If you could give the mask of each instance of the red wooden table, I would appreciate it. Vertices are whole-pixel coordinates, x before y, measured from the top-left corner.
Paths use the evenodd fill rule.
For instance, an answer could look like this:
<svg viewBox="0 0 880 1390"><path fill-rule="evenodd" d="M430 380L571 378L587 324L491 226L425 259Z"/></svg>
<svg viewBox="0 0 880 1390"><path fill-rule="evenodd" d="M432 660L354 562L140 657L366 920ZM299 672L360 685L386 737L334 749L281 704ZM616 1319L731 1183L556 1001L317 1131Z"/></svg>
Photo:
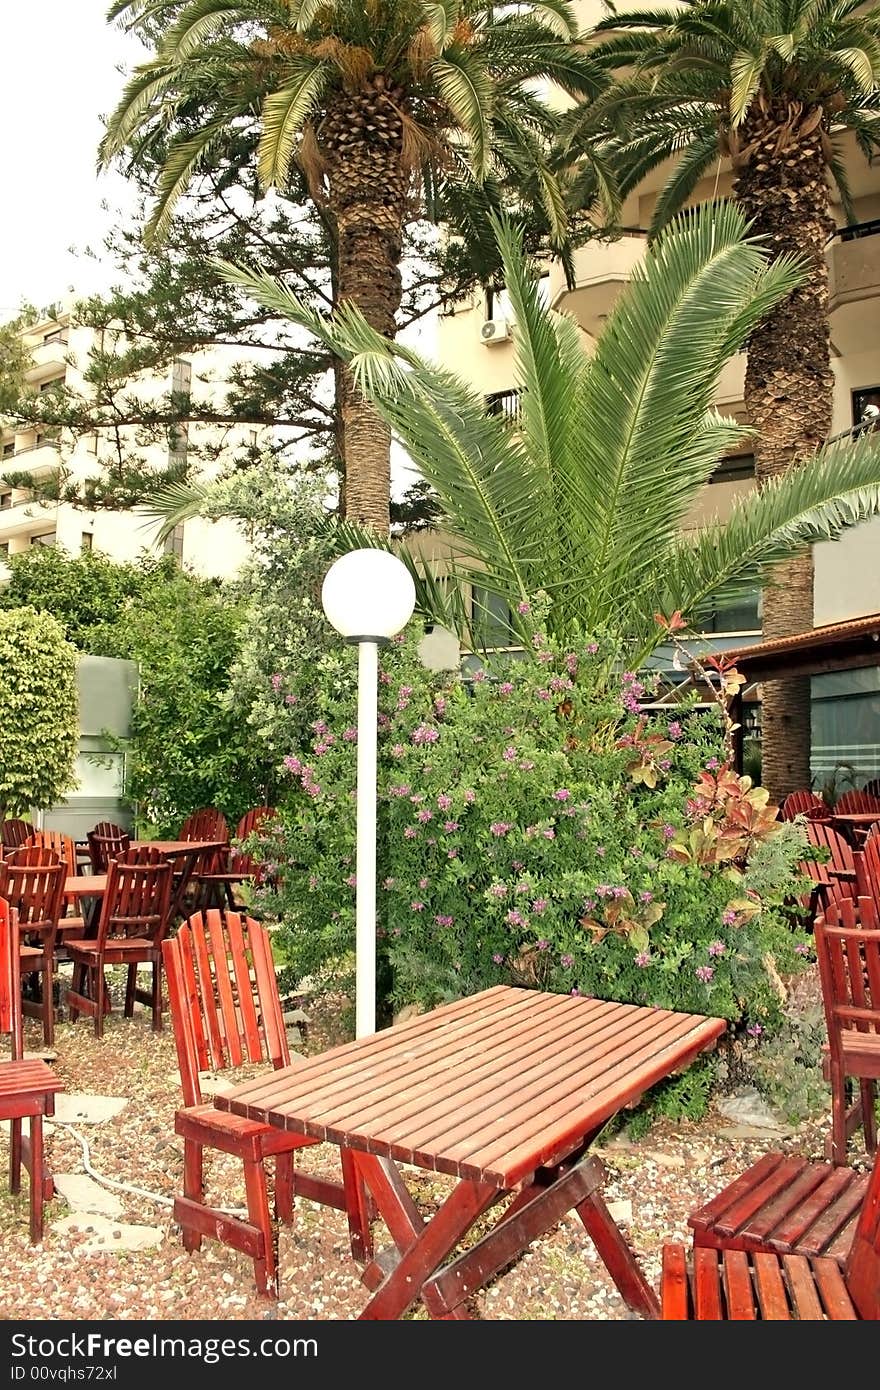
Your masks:
<svg viewBox="0 0 880 1390"><path fill-rule="evenodd" d="M831 813L831 823L844 834L852 846L858 847L870 828L880 820L880 812L854 812L850 813Z"/></svg>
<svg viewBox="0 0 880 1390"><path fill-rule="evenodd" d="M433 1317L467 1317L465 1302L573 1209L577 1212L629 1307L648 1319L659 1316L658 1300L601 1196L601 1164L586 1151L607 1121L658 1081L684 1068L726 1031L724 1019L502 986L498 986L246 1083L214 1099L216 1107L340 1146L350 1157L347 1197L365 1211L367 1188L393 1239L393 1248L365 1265L363 1280L374 1292L360 1316L364 1319L399 1319L420 1297ZM425 1221L407 1187L399 1163L447 1174L458 1181L435 1215ZM493 1205L512 1197L494 1225L467 1250L453 1254L467 1232Z"/></svg>

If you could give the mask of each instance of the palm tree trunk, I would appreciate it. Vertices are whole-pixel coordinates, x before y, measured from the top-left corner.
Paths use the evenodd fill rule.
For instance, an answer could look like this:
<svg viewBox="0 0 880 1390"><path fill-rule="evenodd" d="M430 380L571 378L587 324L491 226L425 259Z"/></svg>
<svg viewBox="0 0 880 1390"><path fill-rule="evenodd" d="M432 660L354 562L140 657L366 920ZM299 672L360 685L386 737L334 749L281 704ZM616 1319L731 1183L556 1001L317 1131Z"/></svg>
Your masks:
<svg viewBox="0 0 880 1390"><path fill-rule="evenodd" d="M754 149L738 172L734 194L771 254L790 253L807 262L807 279L754 333L749 341L744 398L751 424L756 428L755 447L756 478L759 487L793 467L824 444L830 429L833 405L827 268L823 252L834 227L828 211L827 168L820 125L806 135L799 133L819 113L795 109L788 103L771 104L757 98L742 129L742 146ZM811 701L809 677L796 677L762 684L762 782L780 802L788 792L810 786ZM781 567L770 577L763 594L763 636L767 639L792 635L813 628L813 559L811 550Z"/></svg>
<svg viewBox="0 0 880 1390"><path fill-rule="evenodd" d="M408 185L401 158L403 128L399 112L400 93L390 90L380 74L366 91L344 98L328 112L317 134L328 180L327 208L336 229L339 303L355 303L372 327L392 340L396 335L402 288L400 267ZM339 380L344 456L344 516L387 535L390 529L390 431L355 387L350 371L344 368Z"/></svg>

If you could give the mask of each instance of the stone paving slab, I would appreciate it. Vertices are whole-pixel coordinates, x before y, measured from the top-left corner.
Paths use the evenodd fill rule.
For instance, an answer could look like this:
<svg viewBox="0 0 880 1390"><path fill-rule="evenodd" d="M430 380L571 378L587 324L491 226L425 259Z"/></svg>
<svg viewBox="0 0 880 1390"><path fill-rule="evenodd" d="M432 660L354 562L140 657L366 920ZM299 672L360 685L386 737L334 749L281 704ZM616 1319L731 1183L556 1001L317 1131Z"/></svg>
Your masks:
<svg viewBox="0 0 880 1390"><path fill-rule="evenodd" d="M103 1123L115 1117L130 1103L127 1097L114 1097L76 1093L61 1092L56 1095L54 1118L58 1121L74 1125Z"/></svg>
<svg viewBox="0 0 880 1390"><path fill-rule="evenodd" d="M54 1173L53 1177L57 1191L72 1209L74 1213L97 1213L111 1218L121 1216L124 1211L124 1204L112 1191L102 1186L89 1176L84 1174Z"/></svg>
<svg viewBox="0 0 880 1390"><path fill-rule="evenodd" d="M152 1227L129 1224L111 1220L101 1214L74 1213L51 1224L52 1235L84 1234L89 1238L76 1246L77 1253L111 1252L116 1253L138 1251L157 1247L163 1240L163 1231Z"/></svg>

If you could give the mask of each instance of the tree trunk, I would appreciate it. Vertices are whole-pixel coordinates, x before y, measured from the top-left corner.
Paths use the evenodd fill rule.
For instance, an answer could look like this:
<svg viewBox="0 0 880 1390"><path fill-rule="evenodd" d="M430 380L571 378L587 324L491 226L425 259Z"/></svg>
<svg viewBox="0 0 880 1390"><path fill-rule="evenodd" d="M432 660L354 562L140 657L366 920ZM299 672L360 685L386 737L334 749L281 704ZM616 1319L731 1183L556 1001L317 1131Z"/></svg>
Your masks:
<svg viewBox="0 0 880 1390"><path fill-rule="evenodd" d="M738 171L734 195L771 254L793 253L807 261L807 280L752 333L748 348L744 400L755 435L756 478L759 488L801 462L824 444L831 426L833 402L827 270L823 251L834 226L828 211L829 187L820 126L804 136L799 130L819 113L784 101L770 103L758 95L741 131L741 148L755 147ZM811 712L809 676L762 684L762 781L777 802L789 792L811 786L810 756ZM763 592L763 634L765 639L787 636L813 629L813 558L810 550L782 566L771 576Z"/></svg>
<svg viewBox="0 0 880 1390"><path fill-rule="evenodd" d="M402 125L399 112L401 93L388 87L380 73L362 93L345 95L329 110L317 133L328 184L327 205L336 229L338 263L338 302L354 302L372 327L390 339L395 338L402 290L400 267L403 229L407 205L408 179L402 167ZM390 530L390 431L355 387L350 371L343 369L339 383L344 445L344 516L387 535Z"/></svg>

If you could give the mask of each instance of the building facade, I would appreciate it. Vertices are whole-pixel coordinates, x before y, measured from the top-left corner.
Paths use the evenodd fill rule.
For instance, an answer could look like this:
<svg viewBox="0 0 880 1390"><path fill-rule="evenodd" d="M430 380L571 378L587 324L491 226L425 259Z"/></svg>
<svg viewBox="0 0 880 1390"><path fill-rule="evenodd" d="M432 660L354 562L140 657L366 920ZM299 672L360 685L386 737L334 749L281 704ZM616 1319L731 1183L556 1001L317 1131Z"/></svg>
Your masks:
<svg viewBox="0 0 880 1390"><path fill-rule="evenodd" d="M832 365L835 385L832 436L855 429L880 398L880 166L870 167L851 139L845 157L858 223L848 226L838 200L830 206L838 230L827 245L831 308ZM574 317L581 328L585 353L591 352L616 299L647 252L647 233L657 196L670 170L665 165L654 172L628 199L619 216L625 232L613 240L593 239L574 253L574 284L570 288L559 263L550 263L541 284L547 304ZM872 668L814 678L812 769L817 786L833 779L841 786L880 775L880 669ZM516 413L516 326L504 293L496 291L456 303L437 322L436 357L483 395L490 412ZM880 612L880 518L848 531L839 542L815 545L814 623L818 626ZM724 459L688 520L691 527L728 514L734 499L755 487L753 457L745 452ZM700 639L705 649L719 649L753 644L761 639L760 594L750 600L718 609ZM726 366L719 383L715 405L725 415L747 422L743 395L746 354L741 353ZM731 168L723 166L695 190L694 204L731 194ZM577 10L585 28L605 13L598 0L581 0ZM758 703L753 699L752 720L758 722Z"/></svg>
<svg viewBox="0 0 880 1390"><path fill-rule="evenodd" d="M141 511L86 510L68 503L36 502L27 487L15 487L5 478L26 473L39 481L62 471L75 482L100 475L104 466L125 454L138 455L148 469L185 461L190 449L218 457L220 448L225 452L259 446L261 432L249 426L196 424L169 431L165 440L144 442L140 429L131 423L78 436L63 428L36 425L23 427L0 423L0 561L37 545L55 545L73 556L91 548L117 561L132 561L145 552L175 554L183 566L204 577L221 578L234 574L246 557L246 539L232 521L208 522L197 517L182 524L163 544L157 541L158 523ZM21 336L30 362L25 374L26 383L35 393L50 392L62 385L78 396L88 396L90 388L86 379L91 353L104 344L96 330L78 324L72 307L52 318L31 324ZM232 357L212 349L176 359L165 373L143 373L131 382L139 401L157 404L171 392L199 403L222 402Z"/></svg>

